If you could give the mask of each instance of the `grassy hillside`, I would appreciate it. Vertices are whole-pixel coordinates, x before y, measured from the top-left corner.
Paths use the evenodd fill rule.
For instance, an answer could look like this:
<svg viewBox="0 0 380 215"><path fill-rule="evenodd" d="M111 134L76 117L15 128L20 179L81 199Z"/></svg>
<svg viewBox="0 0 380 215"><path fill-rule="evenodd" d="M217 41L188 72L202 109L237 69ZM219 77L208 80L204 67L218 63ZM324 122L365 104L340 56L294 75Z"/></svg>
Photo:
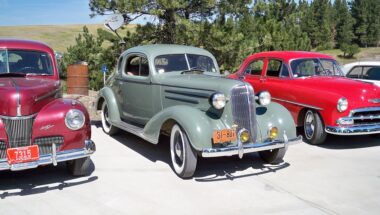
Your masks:
<svg viewBox="0 0 380 215"><path fill-rule="evenodd" d="M28 39L37 40L46 43L56 51L65 52L67 47L71 45L75 44L75 39L78 34L82 33L83 25L44 25L40 26L0 26L0 38L13 38ZM90 24L86 25L91 33L96 34L98 28L106 29L102 24ZM126 28L128 29L134 28L133 25Z"/></svg>
<svg viewBox="0 0 380 215"><path fill-rule="evenodd" d="M338 60L341 64L344 64L360 60L375 60L380 61L380 47L375 47L371 48L362 48L360 49L360 53L356 54L354 58L349 59L340 57L341 56L344 54L338 49L329 50L321 51L321 52L332 56Z"/></svg>

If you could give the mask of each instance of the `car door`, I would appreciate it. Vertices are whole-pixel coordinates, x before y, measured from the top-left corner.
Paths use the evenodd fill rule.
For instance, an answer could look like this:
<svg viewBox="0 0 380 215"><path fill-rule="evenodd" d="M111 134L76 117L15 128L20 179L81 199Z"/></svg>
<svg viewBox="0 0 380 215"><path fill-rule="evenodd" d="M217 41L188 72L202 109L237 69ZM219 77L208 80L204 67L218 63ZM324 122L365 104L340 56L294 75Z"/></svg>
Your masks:
<svg viewBox="0 0 380 215"><path fill-rule="evenodd" d="M146 56L142 54L138 53L133 53L124 57L121 72L120 78L118 80L118 91L119 95L117 97L121 99L120 104L120 115L123 121L131 124L138 125L145 125L148 121L153 115L153 87L151 83L151 76L148 61Z"/></svg>
<svg viewBox="0 0 380 215"><path fill-rule="evenodd" d="M254 59L245 65L244 69L243 67L244 81L245 81L249 83L253 86L255 92L257 92L262 91L264 86L262 84L263 78L262 74L264 70L264 59L262 58L256 58L258 59Z"/></svg>

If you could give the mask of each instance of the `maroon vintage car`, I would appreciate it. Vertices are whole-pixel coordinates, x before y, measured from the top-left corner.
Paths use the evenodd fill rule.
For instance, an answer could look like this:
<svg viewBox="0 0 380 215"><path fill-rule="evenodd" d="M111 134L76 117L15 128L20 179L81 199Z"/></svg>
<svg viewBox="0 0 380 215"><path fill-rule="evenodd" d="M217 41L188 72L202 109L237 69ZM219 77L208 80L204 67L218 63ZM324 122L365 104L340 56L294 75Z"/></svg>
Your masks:
<svg viewBox="0 0 380 215"><path fill-rule="evenodd" d="M91 139L91 128L88 111L79 101L68 99L63 99L56 60L53 50L46 45L38 42L8 39L0 39L0 170L22 170L50 164L56 165L60 162L67 162L68 169L72 175L87 175L91 168L91 162L89 156L95 152L95 145Z"/></svg>
<svg viewBox="0 0 380 215"><path fill-rule="evenodd" d="M273 100L285 106L291 113L296 124L303 128L304 136L306 141L312 144L322 144L326 138L326 134L345 135L359 135L380 134L380 88L371 83L366 83L344 77L339 64L331 57L324 54L312 52L284 51L273 51L253 54L245 59L237 72L229 77L247 81L252 84L256 91L266 90L270 92Z"/></svg>

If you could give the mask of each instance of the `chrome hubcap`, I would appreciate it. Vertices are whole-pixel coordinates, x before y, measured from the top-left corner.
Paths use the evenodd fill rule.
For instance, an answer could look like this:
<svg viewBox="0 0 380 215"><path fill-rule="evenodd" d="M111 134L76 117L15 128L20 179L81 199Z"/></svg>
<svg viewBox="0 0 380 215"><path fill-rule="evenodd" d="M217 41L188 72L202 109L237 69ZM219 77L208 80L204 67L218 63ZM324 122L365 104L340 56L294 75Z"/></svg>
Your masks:
<svg viewBox="0 0 380 215"><path fill-rule="evenodd" d="M315 128L315 121L313 113L310 111L309 111L306 113L304 125L305 135L307 139L311 139L313 137Z"/></svg>
<svg viewBox="0 0 380 215"><path fill-rule="evenodd" d="M176 163L180 166L182 166L183 160L183 140L182 142L181 134L178 132L176 132L175 136L175 140L174 147L175 157Z"/></svg>

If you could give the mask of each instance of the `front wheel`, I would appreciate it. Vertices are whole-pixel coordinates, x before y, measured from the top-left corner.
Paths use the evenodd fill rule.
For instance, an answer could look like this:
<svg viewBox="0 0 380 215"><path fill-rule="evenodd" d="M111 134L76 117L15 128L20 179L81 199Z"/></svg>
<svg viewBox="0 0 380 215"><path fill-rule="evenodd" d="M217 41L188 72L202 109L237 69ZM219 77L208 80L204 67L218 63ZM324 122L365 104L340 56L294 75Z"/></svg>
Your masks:
<svg viewBox="0 0 380 215"><path fill-rule="evenodd" d="M115 127L114 125L110 124L109 119L109 111L108 106L106 101L104 101L102 105L101 119L102 123L102 128L105 133L111 136L117 134L119 132L119 128Z"/></svg>
<svg viewBox="0 0 380 215"><path fill-rule="evenodd" d="M89 157L85 157L85 158L76 159L76 160L67 161L66 166L67 164L67 168L70 174L74 176L85 176L90 174L91 172L91 160Z"/></svg>
<svg viewBox="0 0 380 215"><path fill-rule="evenodd" d="M323 144L327 136L327 134L324 129L324 126L323 121L320 116L317 112L312 110L308 110L305 115L304 120L304 135L306 142L307 142L313 145L318 145Z"/></svg>
<svg viewBox="0 0 380 215"><path fill-rule="evenodd" d="M172 164L174 170L177 175L182 178L188 178L193 176L196 169L197 161L197 155L191 145L186 133L179 125L175 124L172 128L171 132L170 143L170 152Z"/></svg>
<svg viewBox="0 0 380 215"><path fill-rule="evenodd" d="M274 150L261 151L259 152L259 156L260 156L262 160L270 164L277 164L282 162L286 152L286 148L284 147L285 148L273 149Z"/></svg>

